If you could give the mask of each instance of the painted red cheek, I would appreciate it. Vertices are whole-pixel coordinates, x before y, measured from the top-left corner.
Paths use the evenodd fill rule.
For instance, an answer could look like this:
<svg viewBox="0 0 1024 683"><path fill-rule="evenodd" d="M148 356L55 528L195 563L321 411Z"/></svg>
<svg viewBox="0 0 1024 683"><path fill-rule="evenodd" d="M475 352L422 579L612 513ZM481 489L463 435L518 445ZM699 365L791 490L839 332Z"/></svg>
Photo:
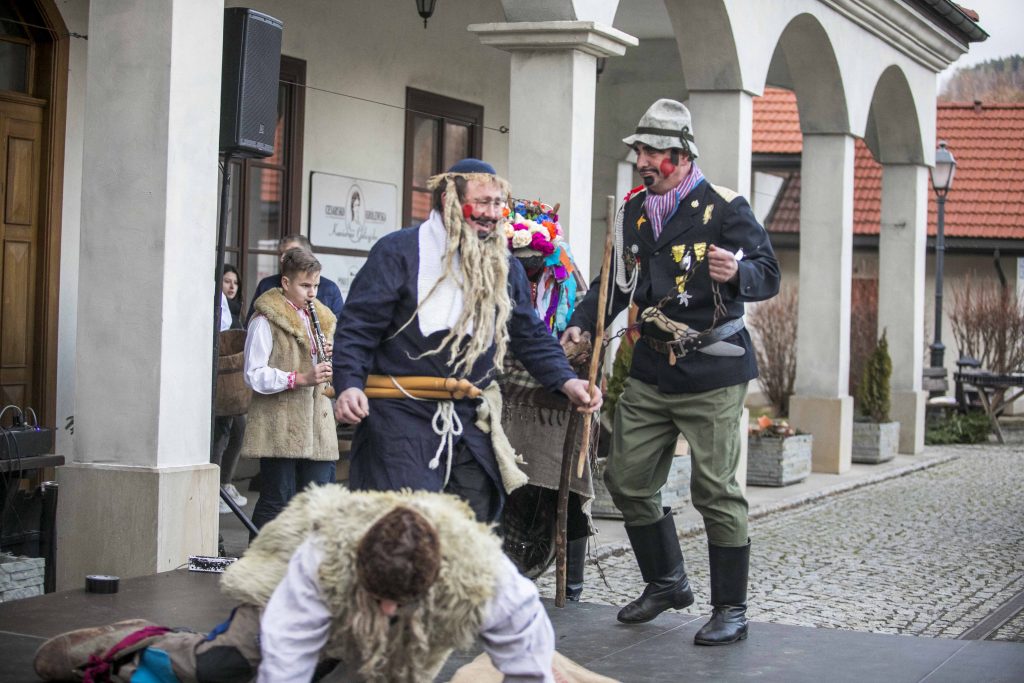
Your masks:
<svg viewBox="0 0 1024 683"><path fill-rule="evenodd" d="M659 166L659 170L662 175L667 177L673 173L676 169L676 165L672 163L670 159L663 159Z"/></svg>
<svg viewBox="0 0 1024 683"><path fill-rule="evenodd" d="M462 211L464 216L467 220L471 218L473 214L473 210L472 205L468 204L464 204L462 207Z"/></svg>

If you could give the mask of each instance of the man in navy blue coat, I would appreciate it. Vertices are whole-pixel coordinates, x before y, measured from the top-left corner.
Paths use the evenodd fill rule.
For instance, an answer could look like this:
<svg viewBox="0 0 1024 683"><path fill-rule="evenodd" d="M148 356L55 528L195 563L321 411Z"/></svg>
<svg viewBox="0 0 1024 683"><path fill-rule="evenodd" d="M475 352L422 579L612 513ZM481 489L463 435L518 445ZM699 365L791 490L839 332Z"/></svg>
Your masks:
<svg viewBox="0 0 1024 683"><path fill-rule="evenodd" d="M485 390L485 400L464 398L445 400L406 397L366 398L367 376L389 378L400 384L407 378L465 379L482 390L492 384L507 349L511 349L533 376L551 392L561 391L582 410L593 412L601 406L600 391L589 394L586 382L577 378L560 347L537 316L529 295L529 285L521 264L508 253L505 233L507 185L487 162L467 158L429 181L434 193L434 211L419 227L390 233L377 242L352 285L338 325L333 358L333 382L338 397L334 413L339 422L357 425L352 447L349 485L353 489L448 491L465 499L481 521L493 521L500 512L506 492L525 481L525 474L510 471L501 442L500 409L486 431L479 426L481 410L493 416L495 387Z"/></svg>
<svg viewBox="0 0 1024 683"><path fill-rule="evenodd" d="M333 312L336 318L340 316L344 302L341 292L336 283L326 278L321 278L316 298ZM281 287L281 274L276 274L264 278L260 281L252 298L246 318L246 323L252 317L256 300L269 289ZM285 252L294 248L301 248L312 253L312 246L309 240L303 235L296 234L283 237L279 242L278 247L279 257L283 257Z"/></svg>

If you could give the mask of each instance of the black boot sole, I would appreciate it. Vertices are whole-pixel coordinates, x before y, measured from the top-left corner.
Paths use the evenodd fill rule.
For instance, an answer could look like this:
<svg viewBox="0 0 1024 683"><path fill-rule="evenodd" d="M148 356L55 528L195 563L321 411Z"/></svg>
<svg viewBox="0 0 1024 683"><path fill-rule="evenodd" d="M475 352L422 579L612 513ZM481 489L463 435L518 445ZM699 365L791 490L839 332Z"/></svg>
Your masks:
<svg viewBox="0 0 1024 683"><path fill-rule="evenodd" d="M707 646L715 646L733 644L747 639L748 635L748 631L744 630L743 632L733 639L720 641L708 641L695 638L694 642L696 645Z"/></svg>
<svg viewBox="0 0 1024 683"><path fill-rule="evenodd" d="M670 609L684 609L694 603L694 598L691 592L687 599L683 600L682 604L674 604L666 607L648 618L632 620L626 620L621 617L621 610L617 618L620 623L632 625L647 623L651 621L664 612Z"/></svg>

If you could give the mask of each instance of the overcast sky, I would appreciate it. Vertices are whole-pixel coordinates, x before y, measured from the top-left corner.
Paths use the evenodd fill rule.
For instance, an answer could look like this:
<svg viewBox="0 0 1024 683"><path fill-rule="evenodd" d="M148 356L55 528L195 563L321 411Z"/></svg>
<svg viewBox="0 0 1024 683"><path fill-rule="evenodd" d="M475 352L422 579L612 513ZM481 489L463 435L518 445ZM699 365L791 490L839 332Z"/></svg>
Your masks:
<svg viewBox="0 0 1024 683"><path fill-rule="evenodd" d="M945 80L956 68L973 65L987 60L1019 54L1024 55L1024 0L958 0L959 5L973 9L979 14L979 25L990 35L984 42L970 44L970 50L941 75Z"/></svg>

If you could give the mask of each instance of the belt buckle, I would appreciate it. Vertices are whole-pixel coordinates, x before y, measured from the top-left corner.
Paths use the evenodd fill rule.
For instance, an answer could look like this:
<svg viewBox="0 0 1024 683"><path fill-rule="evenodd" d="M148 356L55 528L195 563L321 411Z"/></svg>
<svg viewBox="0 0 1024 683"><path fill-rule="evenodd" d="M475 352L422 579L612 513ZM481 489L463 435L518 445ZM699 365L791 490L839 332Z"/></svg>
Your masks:
<svg viewBox="0 0 1024 683"><path fill-rule="evenodd" d="M668 350L668 361L670 366L674 366L678 360L685 357L689 352L685 345L683 340L678 339L665 342Z"/></svg>

